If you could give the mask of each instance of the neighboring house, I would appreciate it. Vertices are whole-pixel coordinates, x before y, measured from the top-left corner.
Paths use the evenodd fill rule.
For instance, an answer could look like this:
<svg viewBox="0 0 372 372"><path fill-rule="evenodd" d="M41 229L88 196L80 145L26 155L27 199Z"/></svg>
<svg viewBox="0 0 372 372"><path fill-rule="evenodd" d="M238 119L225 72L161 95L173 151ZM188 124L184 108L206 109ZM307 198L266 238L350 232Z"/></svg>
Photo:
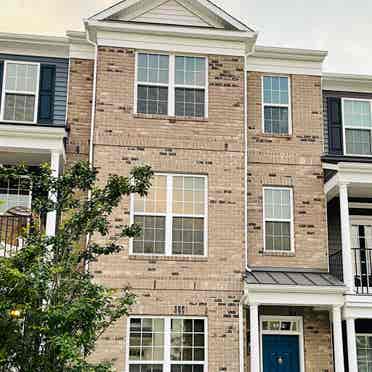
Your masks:
<svg viewBox="0 0 372 372"><path fill-rule="evenodd" d="M349 371L368 371L372 369L372 212L372 136L372 76L326 74L323 79L325 148L322 159L325 172L325 190L327 199L329 228L328 239L330 258L330 271L345 283L347 289L343 311L344 324L344 341L347 345L347 356L349 363Z"/></svg>
<svg viewBox="0 0 372 372"><path fill-rule="evenodd" d="M87 159L99 170L102 183L112 173L126 175L134 165L150 164L155 172L152 189L146 198L133 197L123 201L113 214L113 226L135 222L143 227L142 236L123 243L126 248L123 252L90 265L90 270L98 282L117 290L130 286L138 298L130 316L111 327L99 341L94 358L112 360L118 371L133 372L337 372L372 371L372 302L371 257L372 241L371 196L372 167L369 160L372 155L372 77L322 74L322 65L327 53L318 51L256 46L256 32L207 0L127 0L119 3L85 20L85 32L68 32L65 38L0 34L0 88L1 92L0 131L0 164L9 165L24 160L31 166L38 166L45 161L50 162L55 176L77 159ZM0 221L11 217L7 211L31 205L31 195L20 186L16 184L0 183ZM57 218L50 212L46 222L46 233L53 234Z"/></svg>
<svg viewBox="0 0 372 372"><path fill-rule="evenodd" d="M58 175L64 159L66 131L65 127L68 81L68 58L69 44L66 38L11 34L0 33L0 165L5 166L23 162L36 167L45 162L49 162L52 166L54 175ZM22 179L16 180L0 180L0 252L5 255L10 254L21 246L22 241L19 237L23 228L27 225L27 216L31 206L31 194L28 180ZM55 230L56 218L53 213L49 213L46 219L46 230L50 234Z"/></svg>

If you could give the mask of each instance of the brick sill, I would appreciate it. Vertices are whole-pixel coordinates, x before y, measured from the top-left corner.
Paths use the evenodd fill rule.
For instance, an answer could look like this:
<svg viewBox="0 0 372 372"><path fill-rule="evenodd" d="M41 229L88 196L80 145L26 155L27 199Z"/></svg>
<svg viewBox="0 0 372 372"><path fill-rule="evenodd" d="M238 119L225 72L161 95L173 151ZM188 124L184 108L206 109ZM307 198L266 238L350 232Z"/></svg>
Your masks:
<svg viewBox="0 0 372 372"><path fill-rule="evenodd" d="M129 255L129 260L138 261L171 261L202 262L206 262L208 261L208 257L203 257L181 256L172 256L150 255Z"/></svg>
<svg viewBox="0 0 372 372"><path fill-rule="evenodd" d="M293 135L285 134L276 134L264 133L260 133L260 134L256 136L258 137L262 136L260 137L271 138L282 138L287 139L289 140L293 138Z"/></svg>
<svg viewBox="0 0 372 372"><path fill-rule="evenodd" d="M168 120L172 123L174 123L178 121L185 121L204 122L208 122L208 118L194 117L173 116L165 115L142 114L134 114L133 117L136 118L149 119Z"/></svg>
<svg viewBox="0 0 372 372"><path fill-rule="evenodd" d="M266 256L286 257L294 257L297 255L293 252L276 252L260 251L261 255Z"/></svg>

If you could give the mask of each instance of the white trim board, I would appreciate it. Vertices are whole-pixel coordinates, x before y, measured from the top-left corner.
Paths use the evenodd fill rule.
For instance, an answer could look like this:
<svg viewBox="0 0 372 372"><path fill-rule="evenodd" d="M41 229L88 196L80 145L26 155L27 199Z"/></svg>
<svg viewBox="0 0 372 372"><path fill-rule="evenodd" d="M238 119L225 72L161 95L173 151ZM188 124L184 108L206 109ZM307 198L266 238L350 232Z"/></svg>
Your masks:
<svg viewBox="0 0 372 372"><path fill-rule="evenodd" d="M372 75L352 74L328 73L324 73L322 79L322 86L323 90L338 91L354 92L367 93L372 93Z"/></svg>
<svg viewBox="0 0 372 372"><path fill-rule="evenodd" d="M247 57L247 67L248 71L264 72L268 73L299 74L321 76L322 74L322 65L327 55L327 51L312 50L289 48L270 47L264 46L256 46L254 52Z"/></svg>
<svg viewBox="0 0 372 372"><path fill-rule="evenodd" d="M204 37L196 38L189 36L160 35L148 33L149 34L137 33L121 33L110 31L97 31L97 44L100 46L105 46L143 50L153 50L165 52L184 53L190 53L208 55L214 55L245 56L246 50L246 44L241 40L219 40L209 39Z"/></svg>
<svg viewBox="0 0 372 372"><path fill-rule="evenodd" d="M9 149L14 150L20 150L27 149L37 153L54 150L64 155L64 139L67 135L67 134L64 128L53 128L51 127L43 128L35 126L19 125L8 125L2 124L0 127L0 150L5 150Z"/></svg>
<svg viewBox="0 0 372 372"><path fill-rule="evenodd" d="M270 305L299 306L325 306L329 307L334 305L341 306L344 304L344 294L346 290L346 287L319 287L276 285L267 285L245 284L245 291L247 304Z"/></svg>
<svg viewBox="0 0 372 372"><path fill-rule="evenodd" d="M12 33L0 33L0 49L2 54L11 54L33 56L37 56L61 58L68 58L69 54L69 43L67 38L63 37L32 35Z"/></svg>

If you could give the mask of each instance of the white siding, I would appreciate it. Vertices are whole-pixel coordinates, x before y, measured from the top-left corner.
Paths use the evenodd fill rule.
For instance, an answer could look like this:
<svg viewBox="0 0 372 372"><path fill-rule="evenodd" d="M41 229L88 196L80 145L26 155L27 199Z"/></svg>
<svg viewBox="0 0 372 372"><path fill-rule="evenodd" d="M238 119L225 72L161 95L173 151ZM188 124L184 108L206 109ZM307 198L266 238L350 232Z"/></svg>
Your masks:
<svg viewBox="0 0 372 372"><path fill-rule="evenodd" d="M136 22L153 23L170 24L179 25L196 26L203 27L209 27L210 25L204 21L199 17L190 11L174 0L170 0L151 10L131 20Z"/></svg>

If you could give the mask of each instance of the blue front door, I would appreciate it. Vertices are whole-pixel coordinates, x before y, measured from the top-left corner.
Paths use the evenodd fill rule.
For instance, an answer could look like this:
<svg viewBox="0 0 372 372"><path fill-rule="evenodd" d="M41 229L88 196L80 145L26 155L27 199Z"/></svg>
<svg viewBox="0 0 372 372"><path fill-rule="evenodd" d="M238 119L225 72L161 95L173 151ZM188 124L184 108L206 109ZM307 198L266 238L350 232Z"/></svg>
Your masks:
<svg viewBox="0 0 372 372"><path fill-rule="evenodd" d="M263 335L263 372L300 372L299 349L299 337L290 335Z"/></svg>

